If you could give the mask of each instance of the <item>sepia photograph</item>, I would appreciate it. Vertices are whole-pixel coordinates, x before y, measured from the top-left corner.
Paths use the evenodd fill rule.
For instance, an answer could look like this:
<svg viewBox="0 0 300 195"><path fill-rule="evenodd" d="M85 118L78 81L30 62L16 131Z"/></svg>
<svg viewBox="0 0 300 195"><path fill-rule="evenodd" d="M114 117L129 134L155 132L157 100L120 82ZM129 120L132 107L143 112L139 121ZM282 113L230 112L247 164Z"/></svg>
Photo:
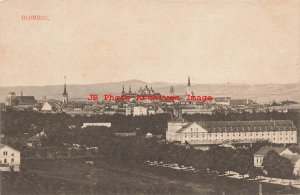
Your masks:
<svg viewBox="0 0 300 195"><path fill-rule="evenodd" d="M0 195L7 195L213 195L300 195L300 110L300 0L25 0L0 0Z"/></svg>

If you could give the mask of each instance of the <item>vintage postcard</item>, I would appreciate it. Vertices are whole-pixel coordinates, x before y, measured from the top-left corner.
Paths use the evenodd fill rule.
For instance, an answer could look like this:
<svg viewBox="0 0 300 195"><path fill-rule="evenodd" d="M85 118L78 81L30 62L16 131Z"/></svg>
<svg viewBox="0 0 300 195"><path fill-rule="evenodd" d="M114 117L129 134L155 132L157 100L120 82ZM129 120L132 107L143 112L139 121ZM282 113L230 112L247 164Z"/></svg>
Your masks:
<svg viewBox="0 0 300 195"><path fill-rule="evenodd" d="M300 69L300 0L71 0L0 0L0 195L41 194L87 195L92 194L154 194L247 195L300 194Z"/></svg>

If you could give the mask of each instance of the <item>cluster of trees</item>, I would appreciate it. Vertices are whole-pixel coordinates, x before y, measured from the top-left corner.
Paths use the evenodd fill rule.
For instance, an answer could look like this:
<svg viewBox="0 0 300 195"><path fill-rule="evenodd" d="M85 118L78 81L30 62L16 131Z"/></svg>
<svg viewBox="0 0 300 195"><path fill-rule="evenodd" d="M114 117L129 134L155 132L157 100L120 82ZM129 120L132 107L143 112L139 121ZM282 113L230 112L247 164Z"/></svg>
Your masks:
<svg viewBox="0 0 300 195"><path fill-rule="evenodd" d="M3 113L1 122L2 128L2 133L9 137L21 137L26 133L32 135L39 132L44 128L48 137L43 143L48 146L53 145L57 146L63 143L76 143L99 147L99 156L109 160L117 160L141 163L147 160L151 160L162 161L166 163L175 163L187 166L192 166L203 171L208 168L222 173L228 170L236 171L241 174L250 173L254 176L260 172L253 167L253 155L260 147L255 146L250 149L242 149L234 150L230 148L216 147L212 148L208 151L203 151L192 149L186 149L183 147L152 140L146 140L139 137L131 138L119 138L112 136L112 132L130 132L135 131L139 134L145 134L148 132L155 134L164 134L167 127L167 122L171 117L167 114L132 117L134 116L112 115L97 115L89 117L85 116L80 116L72 117L63 113L49 114L51 113L41 113L26 111L8 111ZM299 117L299 113L286 113L269 112L267 113L241 113L243 114L232 113L225 115L220 114L208 115L197 114L195 115L184 115L184 118L190 121L209 120L258 120L281 119L291 119L299 123L294 117ZM287 178L291 176L292 165L284 159L273 154L268 161L269 155L264 163L265 168L271 176ZM82 129L80 128L83 122L111 122L113 126L109 129L102 127L93 127ZM280 169L288 171L279 172ZM77 126L74 128L68 128L71 126Z"/></svg>
<svg viewBox="0 0 300 195"><path fill-rule="evenodd" d="M261 168L254 167L253 156L257 148L271 144L268 142L260 142L255 144L253 148L244 148L234 149L227 147L216 146L211 148L207 151L197 150L193 148L188 149L184 147L168 143L152 140L133 138L129 138L123 139L110 137L109 139L102 139L100 144L98 153L99 157L108 160L115 160L123 162L139 163L143 163L148 160L153 161L162 161L165 163L175 163L179 165L192 166L198 170L204 172L208 169L212 171L216 171L221 174L227 171L234 171L242 175L248 174L252 179L263 174L263 173ZM264 170L268 171L268 176L279 178L294 178L293 173L293 165L290 160L280 156L275 152L271 150L264 159Z"/></svg>
<svg viewBox="0 0 300 195"><path fill-rule="evenodd" d="M272 150L271 151L267 153L263 160L263 166L264 168L267 172L268 176L278 178L289 179L294 177L293 173L294 167L291 161L288 159L279 155L278 153Z"/></svg>
<svg viewBox="0 0 300 195"><path fill-rule="evenodd" d="M170 119L170 114L164 114L145 116L138 116L110 115L105 115L79 116L72 117L64 113L57 113L53 114L47 113L41 113L30 111L8 111L2 113L1 126L2 124L2 133L8 136L20 136L25 133L34 134L44 129L51 133L57 131L61 133L69 129L69 126L76 126L78 130L84 122L112 122L111 132L131 132L135 131L138 133L145 134L149 132L153 134L160 134L164 135L167 127L167 123ZM184 114L183 117L188 121L201 121L199 120L207 121L218 120L216 121L227 120L265 120L288 119L293 120L296 127L300 128L300 113L296 112L281 113L275 112L259 113L230 113L226 115L220 113L216 113L212 115L198 114L190 115Z"/></svg>
<svg viewBox="0 0 300 195"><path fill-rule="evenodd" d="M101 141L101 145L99 147L99 156L104 159L109 160L117 160L123 162L143 163L148 160L153 161L162 161L165 163L175 163L179 165L192 166L198 170L203 172L207 170L216 171L220 173L223 173L229 170L235 171L241 174L247 174L253 167L253 153L248 149L243 149L233 150L235 149L216 146L207 151L197 150L193 148L186 149L185 147L170 144L163 142L159 142L152 140L133 138L119 139L121 138L109 138Z"/></svg>
<svg viewBox="0 0 300 195"><path fill-rule="evenodd" d="M77 116L73 117L64 113L57 113L53 114L49 113L41 113L30 111L8 111L2 113L1 123L2 127L2 133L8 136L21 136L25 133L34 134L39 132L45 128L46 133L55 133L55 131L59 131L61 133L69 129L69 126L74 126L79 130L83 123L90 122L111 122L113 126L109 129L113 132L130 132L137 131L137 133L145 134L150 131L153 134L164 134L167 127L167 121L170 120L170 116L168 114L164 114L145 116L126 116L117 114L115 115L93 115L89 117L87 116ZM36 128L32 128L33 125Z"/></svg>

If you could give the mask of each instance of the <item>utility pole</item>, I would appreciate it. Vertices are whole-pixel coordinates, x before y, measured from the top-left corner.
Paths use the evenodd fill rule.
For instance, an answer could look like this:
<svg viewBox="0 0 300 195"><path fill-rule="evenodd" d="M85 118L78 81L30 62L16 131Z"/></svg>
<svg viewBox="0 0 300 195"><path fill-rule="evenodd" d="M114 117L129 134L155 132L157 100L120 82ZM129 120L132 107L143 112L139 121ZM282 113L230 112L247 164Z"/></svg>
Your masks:
<svg viewBox="0 0 300 195"><path fill-rule="evenodd" d="M259 183L259 195L263 195L262 190L262 185L260 181Z"/></svg>

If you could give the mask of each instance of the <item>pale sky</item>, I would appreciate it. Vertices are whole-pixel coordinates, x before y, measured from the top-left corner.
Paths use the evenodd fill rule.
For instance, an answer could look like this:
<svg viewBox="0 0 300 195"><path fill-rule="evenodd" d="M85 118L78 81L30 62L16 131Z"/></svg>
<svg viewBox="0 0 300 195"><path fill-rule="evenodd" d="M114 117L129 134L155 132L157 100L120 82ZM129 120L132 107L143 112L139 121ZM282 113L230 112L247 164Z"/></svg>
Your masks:
<svg viewBox="0 0 300 195"><path fill-rule="evenodd" d="M247 83L251 84L266 83L289 83L300 82L300 1L276 0L257 1L243 0L196 0L192 1L182 0L141 0L135 1L113 0L0 0L0 68L1 72L0 81L0 86L33 85L46 85L63 84L65 74L69 84L81 84L107 82L114 82L132 79L138 79L148 82L170 82L185 83L189 74L193 83ZM45 15L49 17L50 21L27 21L21 19L22 15Z"/></svg>

